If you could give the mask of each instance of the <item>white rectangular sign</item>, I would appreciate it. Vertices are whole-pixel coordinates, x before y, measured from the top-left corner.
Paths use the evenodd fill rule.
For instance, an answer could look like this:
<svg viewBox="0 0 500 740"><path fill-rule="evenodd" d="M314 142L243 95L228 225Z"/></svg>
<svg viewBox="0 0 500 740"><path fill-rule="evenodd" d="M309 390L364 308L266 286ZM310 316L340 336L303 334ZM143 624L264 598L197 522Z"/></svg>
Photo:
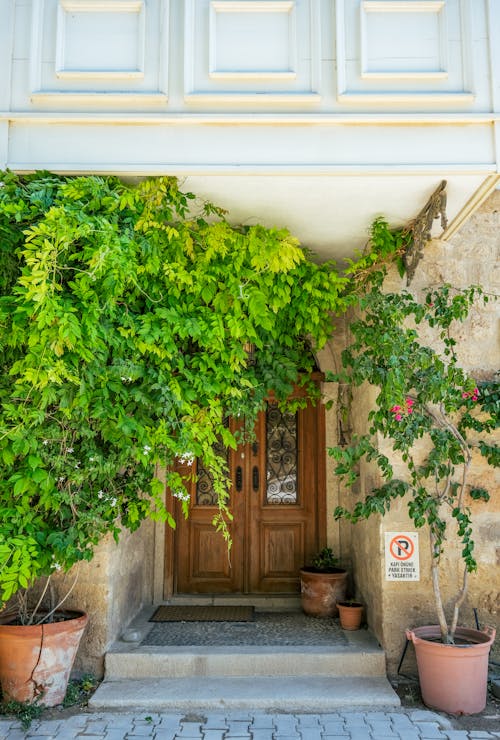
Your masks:
<svg viewBox="0 0 500 740"><path fill-rule="evenodd" d="M419 566L419 559L418 536L417 532L385 532L385 566L386 580L409 581L420 581Z"/></svg>

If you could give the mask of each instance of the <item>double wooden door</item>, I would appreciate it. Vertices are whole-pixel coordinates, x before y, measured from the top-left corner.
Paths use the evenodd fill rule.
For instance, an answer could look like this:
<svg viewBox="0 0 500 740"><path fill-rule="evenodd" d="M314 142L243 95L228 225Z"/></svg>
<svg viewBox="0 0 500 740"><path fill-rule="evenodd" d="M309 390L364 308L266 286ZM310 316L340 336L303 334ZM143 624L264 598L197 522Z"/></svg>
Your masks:
<svg viewBox="0 0 500 740"><path fill-rule="evenodd" d="M189 519L185 519L178 511L172 568L171 590L178 593L288 593L298 591L298 571L317 549L319 540L323 538L325 481L324 414L322 404L308 406L294 413L281 411L277 404L270 402L257 420L254 439L233 450L220 450L227 458L231 481L230 506L234 518L229 526L233 545L229 553L221 534L214 529L212 521L217 509L209 474L199 465L197 472L197 481L192 484Z"/></svg>

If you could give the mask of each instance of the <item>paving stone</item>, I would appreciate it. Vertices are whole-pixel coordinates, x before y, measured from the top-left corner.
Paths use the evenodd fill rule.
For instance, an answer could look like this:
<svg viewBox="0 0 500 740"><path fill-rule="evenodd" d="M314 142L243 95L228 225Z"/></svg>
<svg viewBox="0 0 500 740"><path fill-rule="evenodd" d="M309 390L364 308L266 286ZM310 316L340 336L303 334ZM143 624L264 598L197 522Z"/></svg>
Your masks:
<svg viewBox="0 0 500 740"><path fill-rule="evenodd" d="M87 722L86 725L91 732L96 733L100 733L105 731L108 727L108 723L103 719L99 719L87 718Z"/></svg>
<svg viewBox="0 0 500 740"><path fill-rule="evenodd" d="M261 728L255 729L251 726L251 734L252 740L273 740L274 735L272 728Z"/></svg>
<svg viewBox="0 0 500 740"><path fill-rule="evenodd" d="M201 723L181 722L181 729L177 733L178 738L202 738Z"/></svg>
<svg viewBox="0 0 500 740"><path fill-rule="evenodd" d="M422 738L428 739L435 738L447 738L440 726L437 722L416 722L416 725L419 730L421 734Z"/></svg>
<svg viewBox="0 0 500 740"><path fill-rule="evenodd" d="M268 729L273 730L275 725L274 726L273 716L271 715L260 714L254 716L252 723L250 727L252 731L257 730L264 729Z"/></svg>
<svg viewBox="0 0 500 740"><path fill-rule="evenodd" d="M421 740L421 735L419 731L413 728L405 728L398 732L396 736L402 740Z"/></svg>
<svg viewBox="0 0 500 740"><path fill-rule="evenodd" d="M163 715L160 720L156 726L157 730L160 730L179 732L181 728L181 721L180 717L168 715Z"/></svg>
<svg viewBox="0 0 500 740"><path fill-rule="evenodd" d="M370 729L365 724L364 728L358 727L353 728L355 729L348 730L348 736L352 740L367 740L367 738L371 738L375 736L370 732Z"/></svg>
<svg viewBox="0 0 500 740"><path fill-rule="evenodd" d="M298 736L304 738L308 740L322 740L323 731L319 727L315 728L306 726L304 727L299 727L297 732Z"/></svg>
<svg viewBox="0 0 500 740"><path fill-rule="evenodd" d="M218 729L216 730L206 730L203 726L203 736L204 740L224 740L227 731Z"/></svg>
<svg viewBox="0 0 500 740"><path fill-rule="evenodd" d="M174 740L176 733L175 731L164 729L159 729L155 732L154 736L155 740Z"/></svg>
<svg viewBox="0 0 500 740"><path fill-rule="evenodd" d="M335 720L331 720L323 723L324 730L324 734L340 735L346 736L348 733L346 729L343 721Z"/></svg>
<svg viewBox="0 0 500 740"><path fill-rule="evenodd" d="M288 718L286 717L279 717L275 719L275 731L277 735L292 735L296 734L297 720L293 717Z"/></svg>
<svg viewBox="0 0 500 740"><path fill-rule="evenodd" d="M250 736L250 722L246 721L247 722L239 722L228 721L228 728L226 732L226 737L236 737L234 738L242 737L246 738Z"/></svg>
<svg viewBox="0 0 500 740"><path fill-rule="evenodd" d="M105 740L121 740L130 734L125 728L117 728L113 729L108 729L105 734ZM59 736L57 736L57 740L59 740Z"/></svg>
<svg viewBox="0 0 500 740"><path fill-rule="evenodd" d="M227 730L228 726L228 721L225 715L220 714L220 715L213 714L209 714L206 719L203 725L204 730Z"/></svg>
<svg viewBox="0 0 500 740"><path fill-rule="evenodd" d="M445 730L444 733L445 737L451 740L467 740L469 737L469 733L464 730Z"/></svg>
<svg viewBox="0 0 500 740"><path fill-rule="evenodd" d="M408 713L410 718L412 722L432 722L436 723L442 727L445 728L453 729L453 726L450 720L449 720L444 716L432 711L428 710L413 710Z"/></svg>
<svg viewBox="0 0 500 740"><path fill-rule="evenodd" d="M483 731L470 731L469 734L470 738L491 738L492 736L489 732Z"/></svg>
<svg viewBox="0 0 500 740"><path fill-rule="evenodd" d="M302 715L295 715L298 721L298 725L302 727L315 727L321 725L321 719L320 715L310 714L311 715L306 714Z"/></svg>

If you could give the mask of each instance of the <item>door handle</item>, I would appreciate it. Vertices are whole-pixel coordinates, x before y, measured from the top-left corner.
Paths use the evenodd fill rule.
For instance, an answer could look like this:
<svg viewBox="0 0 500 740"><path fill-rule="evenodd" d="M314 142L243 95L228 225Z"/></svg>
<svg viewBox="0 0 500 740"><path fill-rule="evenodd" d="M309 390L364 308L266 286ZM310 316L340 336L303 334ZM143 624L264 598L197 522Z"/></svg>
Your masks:
<svg viewBox="0 0 500 740"><path fill-rule="evenodd" d="M243 474L242 467L237 465L236 470L235 479L236 489L239 493L240 492L242 491L243 483Z"/></svg>
<svg viewBox="0 0 500 740"><path fill-rule="evenodd" d="M259 468L255 465L252 470L252 481L253 491L258 493L260 485L260 481Z"/></svg>

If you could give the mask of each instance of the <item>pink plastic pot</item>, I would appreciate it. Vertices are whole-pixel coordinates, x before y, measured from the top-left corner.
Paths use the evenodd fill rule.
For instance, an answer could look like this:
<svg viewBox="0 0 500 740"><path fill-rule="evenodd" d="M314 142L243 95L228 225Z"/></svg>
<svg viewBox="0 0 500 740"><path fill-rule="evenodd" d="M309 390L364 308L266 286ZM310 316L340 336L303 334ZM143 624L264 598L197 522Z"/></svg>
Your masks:
<svg viewBox="0 0 500 740"><path fill-rule="evenodd" d="M495 628L487 627L482 631L457 627L455 638L459 644L447 645L441 642L439 625L420 627L406 631L407 638L413 642L416 654L421 692L424 703L431 708L453 714L474 714L482 711L486 704L488 669L488 655L496 633Z"/></svg>

